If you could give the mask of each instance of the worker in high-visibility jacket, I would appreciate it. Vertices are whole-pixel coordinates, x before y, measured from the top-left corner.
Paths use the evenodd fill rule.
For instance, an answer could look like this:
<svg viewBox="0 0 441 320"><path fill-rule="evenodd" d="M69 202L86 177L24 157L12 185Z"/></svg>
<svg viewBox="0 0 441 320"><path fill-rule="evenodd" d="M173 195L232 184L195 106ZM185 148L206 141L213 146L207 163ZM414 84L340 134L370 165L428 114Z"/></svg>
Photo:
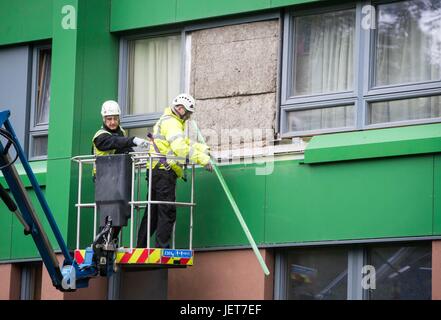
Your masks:
<svg viewBox="0 0 441 320"><path fill-rule="evenodd" d="M109 99L102 104L101 113L103 122L102 126L95 134L92 139L92 153L96 156L102 156L127 153L134 151L133 147L137 146L141 148L149 148L150 144L146 139L135 137L128 137L124 129L120 125L120 116L121 112L118 103ZM96 245L104 242L108 232L112 231L112 240L116 241L118 235L122 226L110 226L111 229L100 226L100 231L94 240L94 249ZM94 180L95 182L96 168L94 163L93 174Z"/></svg>
<svg viewBox="0 0 441 320"><path fill-rule="evenodd" d="M103 103L101 111L103 122L102 126L95 134L92 139L92 153L96 156L102 156L114 154L121 154L131 152L133 151L133 147L137 146L143 148L149 148L149 142L144 139L136 137L128 137L124 129L120 125L120 116L121 112L118 103L109 99ZM96 169L94 165L93 173L94 177L96 173Z"/></svg>
<svg viewBox="0 0 441 320"><path fill-rule="evenodd" d="M166 108L163 114L154 126L153 131L150 148L150 153L159 153L166 156L173 156L187 159L192 162L200 165L212 173L213 169L210 163L209 148L204 144L193 142L186 137L184 131L185 123L194 112L195 101L193 97L187 94L180 94L172 101L172 105ZM176 180L184 177L184 166L185 162L164 157L160 160L156 159L152 162L151 200L175 202ZM175 205L160 204L157 205L151 204L151 211L150 236L156 231L156 248L168 248L171 235L176 218L176 209ZM146 247L147 243L147 206L139 229L137 247L142 248Z"/></svg>

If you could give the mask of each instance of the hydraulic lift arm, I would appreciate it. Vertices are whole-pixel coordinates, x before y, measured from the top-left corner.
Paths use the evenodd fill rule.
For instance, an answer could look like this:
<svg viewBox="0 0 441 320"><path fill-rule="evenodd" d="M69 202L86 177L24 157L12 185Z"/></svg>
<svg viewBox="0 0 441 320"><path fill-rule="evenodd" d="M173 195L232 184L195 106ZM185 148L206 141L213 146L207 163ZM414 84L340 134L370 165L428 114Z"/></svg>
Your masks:
<svg viewBox="0 0 441 320"><path fill-rule="evenodd" d="M23 225L25 235L31 235L42 258L44 264L51 278L53 284L58 290L65 291L72 291L78 288L83 288L88 286L88 280L98 274L97 270L90 260L86 264L78 265L71 255L58 227L50 209L20 144L9 121L10 111L0 111L0 134L3 138L0 144L0 168L11 193L15 201L11 198L4 188L0 184L0 197L5 203L10 211L14 213ZM25 187L15 167L14 162L19 158L28 178L37 197L39 203L45 215L59 247L64 257L64 262L61 268L56 256L55 251L38 217ZM12 160L9 154L12 145L15 149L16 155Z"/></svg>

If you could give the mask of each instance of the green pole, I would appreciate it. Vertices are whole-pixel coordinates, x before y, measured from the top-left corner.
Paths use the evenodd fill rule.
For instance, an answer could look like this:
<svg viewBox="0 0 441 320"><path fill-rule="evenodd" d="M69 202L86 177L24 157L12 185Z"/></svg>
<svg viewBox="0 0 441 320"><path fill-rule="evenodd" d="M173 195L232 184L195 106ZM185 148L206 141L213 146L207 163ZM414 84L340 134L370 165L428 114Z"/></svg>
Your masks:
<svg viewBox="0 0 441 320"><path fill-rule="evenodd" d="M264 272L267 277L270 273L265 263L249 230L245 222L234 198L229 188L215 162L210 157L210 162L223 189L237 217L248 240L251 245L254 252ZM200 131L195 121L192 121L195 129L200 140L205 144L205 140Z"/></svg>

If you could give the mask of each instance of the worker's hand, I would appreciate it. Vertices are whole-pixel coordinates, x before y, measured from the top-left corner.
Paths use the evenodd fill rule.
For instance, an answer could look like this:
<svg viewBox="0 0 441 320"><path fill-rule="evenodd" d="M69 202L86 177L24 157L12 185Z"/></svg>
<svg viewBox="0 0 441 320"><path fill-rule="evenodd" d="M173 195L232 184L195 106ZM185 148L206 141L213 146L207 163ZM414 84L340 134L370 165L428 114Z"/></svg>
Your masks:
<svg viewBox="0 0 441 320"><path fill-rule="evenodd" d="M147 140L136 137L134 137L133 142L136 146L143 148L149 148L150 144Z"/></svg>
<svg viewBox="0 0 441 320"><path fill-rule="evenodd" d="M212 171L214 170L213 167L210 162L208 163L206 163L208 164L204 166L205 169L210 172L214 172Z"/></svg>

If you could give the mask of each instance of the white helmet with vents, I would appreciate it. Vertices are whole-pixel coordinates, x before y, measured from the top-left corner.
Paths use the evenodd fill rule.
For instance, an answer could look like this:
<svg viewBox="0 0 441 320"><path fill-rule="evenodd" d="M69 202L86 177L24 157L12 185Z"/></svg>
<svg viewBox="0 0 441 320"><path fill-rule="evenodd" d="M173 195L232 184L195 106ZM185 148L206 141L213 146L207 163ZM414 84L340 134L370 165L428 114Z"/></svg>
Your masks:
<svg viewBox="0 0 441 320"><path fill-rule="evenodd" d="M191 95L185 94L178 94L180 95L176 96L172 102L173 106L182 105L183 105L186 110L193 113L195 109L194 110L195 100Z"/></svg>
<svg viewBox="0 0 441 320"><path fill-rule="evenodd" d="M120 116L121 112L118 103L112 100L107 100L109 101L105 101L102 105L101 114L103 118L107 116L117 115Z"/></svg>

